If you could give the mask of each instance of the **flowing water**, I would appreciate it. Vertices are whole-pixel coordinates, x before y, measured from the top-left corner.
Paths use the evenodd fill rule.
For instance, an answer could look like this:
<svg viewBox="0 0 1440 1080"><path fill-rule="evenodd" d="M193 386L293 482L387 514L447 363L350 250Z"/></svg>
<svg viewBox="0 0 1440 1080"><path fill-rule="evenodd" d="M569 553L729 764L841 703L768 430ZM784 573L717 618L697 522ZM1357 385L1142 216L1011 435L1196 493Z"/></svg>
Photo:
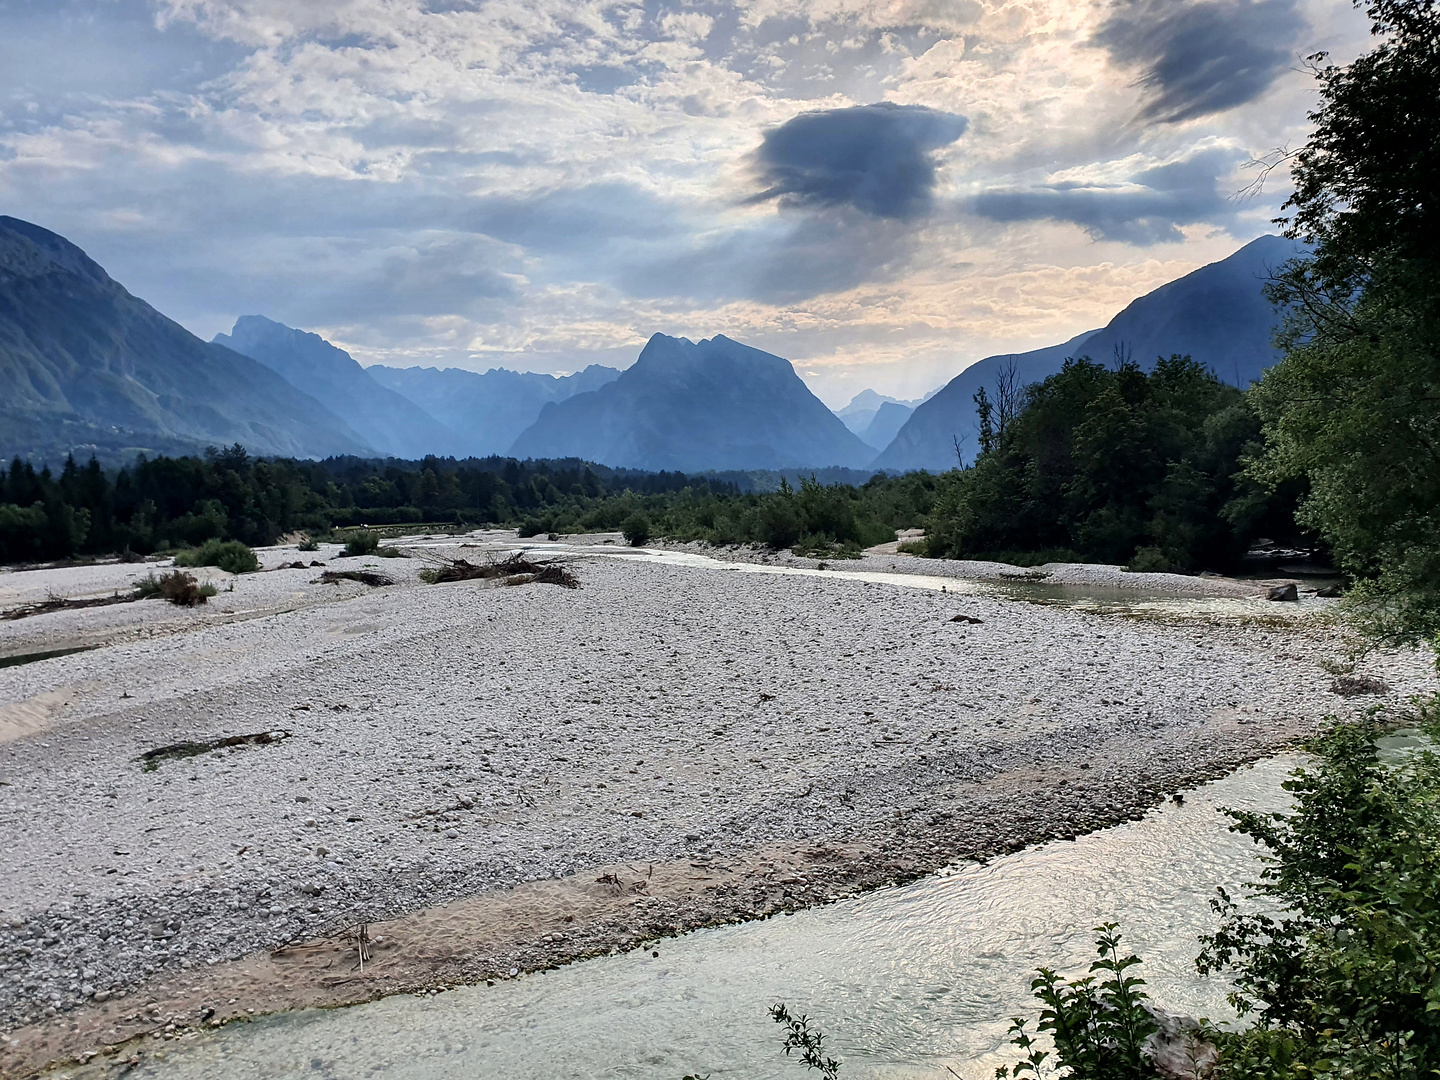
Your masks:
<svg viewBox="0 0 1440 1080"><path fill-rule="evenodd" d="M1167 804L1138 821L977 864L966 864L914 883L765 921L694 932L640 951L578 963L556 971L425 997L404 995L343 1009L284 1013L167 1044L127 1074L185 1080L384 1077L411 1080L553 1080L576 1077L676 1080L687 1074L756 1079L804 1076L803 1066L779 1053L779 1030L765 1012L777 1000L816 1019L849 1078L899 1078L992 1077L998 1064L1014 1061L1005 1040L1010 1016L1034 1012L1028 982L1038 964L1080 974L1092 959L1093 926L1113 919L1142 958L1151 996L1170 1010L1227 1019L1224 983L1195 975L1196 935L1214 926L1208 903L1218 884L1233 889L1260 869L1253 844L1227 830L1218 806L1282 810L1288 802L1279 785L1298 758L1275 758L1189 793L1182 805Z"/></svg>
<svg viewBox="0 0 1440 1080"><path fill-rule="evenodd" d="M1297 618L1314 614L1315 601L1277 605L1254 597L1229 597L1179 593L1105 585L1059 584L1017 578L1013 580L980 580L896 571L847 570L842 559L824 570L781 564L730 562L691 552L615 546L503 540L482 545L490 553L520 551L534 557L554 556L625 559L678 567L772 576L821 577L1023 602L1119 616L1252 622L1260 618ZM449 553L456 541L448 537L437 542L405 541L406 548L428 548Z"/></svg>

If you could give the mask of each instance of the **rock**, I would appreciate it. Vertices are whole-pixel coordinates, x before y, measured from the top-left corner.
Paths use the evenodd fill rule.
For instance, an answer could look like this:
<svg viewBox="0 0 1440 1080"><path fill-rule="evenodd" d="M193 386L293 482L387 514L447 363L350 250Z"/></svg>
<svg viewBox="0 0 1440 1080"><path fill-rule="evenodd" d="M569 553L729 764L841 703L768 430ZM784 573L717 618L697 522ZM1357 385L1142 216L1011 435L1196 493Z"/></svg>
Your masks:
<svg viewBox="0 0 1440 1080"><path fill-rule="evenodd" d="M1388 694L1391 688L1384 680L1371 676L1341 675L1332 680L1330 692L1340 696L1351 697L1373 695L1379 696Z"/></svg>
<svg viewBox="0 0 1440 1080"><path fill-rule="evenodd" d="M1267 589L1266 599L1272 601L1298 601L1298 590L1295 583L1291 582L1281 585L1272 586Z"/></svg>
<svg viewBox="0 0 1440 1080"><path fill-rule="evenodd" d="M983 624L983 620L963 614L957 614L950 619L951 622L978 625Z"/></svg>
<svg viewBox="0 0 1440 1080"><path fill-rule="evenodd" d="M1203 1038L1199 1022L1191 1017L1171 1014L1147 1002L1144 1006L1158 1026L1158 1030L1147 1038L1142 1048L1142 1054L1153 1062L1158 1075L1169 1080L1191 1080L1195 1077L1207 1075L1218 1059L1218 1049Z"/></svg>

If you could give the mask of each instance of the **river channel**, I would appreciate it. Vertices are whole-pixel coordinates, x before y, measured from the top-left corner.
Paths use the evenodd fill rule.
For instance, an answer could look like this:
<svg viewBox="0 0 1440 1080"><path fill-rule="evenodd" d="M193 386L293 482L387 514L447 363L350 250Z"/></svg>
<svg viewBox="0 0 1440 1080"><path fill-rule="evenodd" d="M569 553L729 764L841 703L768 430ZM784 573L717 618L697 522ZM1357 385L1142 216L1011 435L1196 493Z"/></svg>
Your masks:
<svg viewBox="0 0 1440 1080"><path fill-rule="evenodd" d="M1225 983L1195 974L1196 936L1214 925L1209 903L1218 884L1233 889L1260 869L1252 843L1228 831L1219 807L1283 809L1288 799L1279 784L1300 759L1283 755L1204 786L1136 821L977 864L963 864L923 880L765 921L698 931L645 948L499 983L423 996L403 995L344 1009L303 1011L266 1017L164 1044L127 1074L175 1080L389 1077L411 1080L554 1080L565 1077L677 1080L688 1074L755 1079L805 1076L804 1067L780 1054L779 1031L765 1011L779 1000L817 1020L846 1078L983 1078L1013 1059L1005 1040L1009 1017L1033 1011L1028 981L1039 964L1077 975L1089 965L1094 925L1113 919L1146 962L1142 970L1153 998L1170 1010L1226 1019Z"/></svg>

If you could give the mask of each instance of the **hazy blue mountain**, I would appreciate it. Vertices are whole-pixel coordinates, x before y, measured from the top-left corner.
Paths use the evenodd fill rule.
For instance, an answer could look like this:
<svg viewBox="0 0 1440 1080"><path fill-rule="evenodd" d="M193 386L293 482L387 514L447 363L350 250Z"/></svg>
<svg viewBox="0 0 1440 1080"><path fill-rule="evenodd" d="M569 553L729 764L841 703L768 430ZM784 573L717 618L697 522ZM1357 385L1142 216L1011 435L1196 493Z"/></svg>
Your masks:
<svg viewBox="0 0 1440 1080"><path fill-rule="evenodd" d="M311 457L374 453L364 439L340 418L267 367L227 348L205 342L130 294L74 244L42 228L10 217L0 217L0 455L28 454L55 459L70 451L113 459L139 451L177 453L240 442L253 453Z"/></svg>
<svg viewBox="0 0 1440 1080"><path fill-rule="evenodd" d="M908 420L914 410L912 406L894 401L884 401L874 415L870 422L863 431L857 433L865 443L878 451L885 449Z"/></svg>
<svg viewBox="0 0 1440 1080"><path fill-rule="evenodd" d="M865 437L867 431L882 406L888 403L902 406L910 411L937 391L933 391L925 397L908 401L880 394L874 390L868 388L856 394L846 406L835 411L849 429L863 440L869 442ZM883 449L884 444L879 444L875 449Z"/></svg>
<svg viewBox="0 0 1440 1080"><path fill-rule="evenodd" d="M1272 235L1258 238L1225 259L1203 267L1132 302L1103 329L1084 333L1068 342L1027 353L994 355L969 366L917 409L873 464L876 469L942 471L956 466L956 438L967 463L978 454L978 435L974 393L984 385L993 398L997 373L1012 359L1022 384L1034 383L1059 371L1066 357L1087 356L1100 363L1113 364L1118 348L1148 371L1158 357L1184 353L1211 368L1220 379L1245 388L1279 358L1271 340L1279 318L1262 292L1269 271L1295 256L1294 242Z"/></svg>
<svg viewBox="0 0 1440 1080"><path fill-rule="evenodd" d="M509 452L519 457L578 457L610 465L657 470L746 470L835 465L859 468L867 464L874 453L810 392L788 361L720 336L698 342L656 334L650 339L635 364L606 386L545 407L534 425L520 435Z"/></svg>
<svg viewBox="0 0 1440 1080"><path fill-rule="evenodd" d="M480 373L459 369L369 367L368 372L377 382L411 401L454 431L465 454L480 456L506 453L517 437L537 419L544 405L596 389L619 377L619 370L593 365L564 378L542 373L517 372L499 368Z"/></svg>
<svg viewBox="0 0 1440 1080"><path fill-rule="evenodd" d="M213 341L250 357L272 369L297 388L324 403L382 454L412 460L431 454L448 456L460 454L460 440L442 423L407 398L381 385L349 354L319 336L258 316L241 316L230 335L218 334Z"/></svg>

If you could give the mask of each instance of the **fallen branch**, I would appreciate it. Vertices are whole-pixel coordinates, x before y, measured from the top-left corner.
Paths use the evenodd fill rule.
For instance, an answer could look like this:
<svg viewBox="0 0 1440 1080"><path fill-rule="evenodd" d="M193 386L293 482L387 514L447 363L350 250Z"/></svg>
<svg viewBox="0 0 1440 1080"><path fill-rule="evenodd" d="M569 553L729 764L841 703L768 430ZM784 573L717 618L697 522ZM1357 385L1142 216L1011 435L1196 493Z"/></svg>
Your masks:
<svg viewBox="0 0 1440 1080"><path fill-rule="evenodd" d="M343 580L350 580L358 582L374 587L394 585L394 580L386 575L374 571L358 570L347 570L339 571L325 570L320 576L319 583L337 584Z"/></svg>
<svg viewBox="0 0 1440 1080"><path fill-rule="evenodd" d="M144 771L154 771L163 760L187 758L229 747L269 745L291 737L292 733L287 730L275 730L240 735L216 737L210 739L183 742L159 747L142 753L140 758Z"/></svg>
<svg viewBox="0 0 1440 1080"><path fill-rule="evenodd" d="M579 579L568 568L556 561L536 562L519 553L514 553L502 560L493 560L477 564L463 558L445 559L437 565L421 571L421 579L431 584L472 580L501 580L509 586L537 582L574 589L579 587Z"/></svg>
<svg viewBox="0 0 1440 1080"><path fill-rule="evenodd" d="M43 601L20 605L0 613L0 619L11 621L60 610L69 610L99 607L134 602L142 598L137 592L117 593L111 596L76 599L52 596Z"/></svg>

